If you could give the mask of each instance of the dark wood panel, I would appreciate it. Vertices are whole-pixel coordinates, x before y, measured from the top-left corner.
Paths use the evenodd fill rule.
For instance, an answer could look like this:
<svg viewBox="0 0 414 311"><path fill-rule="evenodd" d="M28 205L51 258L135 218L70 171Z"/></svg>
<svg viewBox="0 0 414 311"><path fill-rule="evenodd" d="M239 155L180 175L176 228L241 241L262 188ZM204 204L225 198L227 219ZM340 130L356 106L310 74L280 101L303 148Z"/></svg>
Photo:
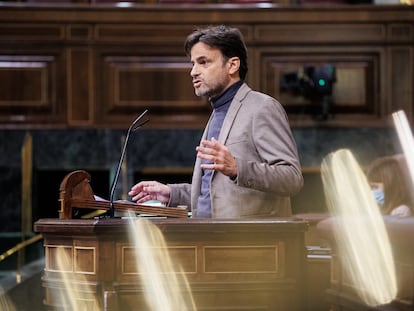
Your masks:
<svg viewBox="0 0 414 311"><path fill-rule="evenodd" d="M390 40L395 41L401 42L408 41L412 41L414 37L414 27L412 24L406 23L393 23L389 25L388 26L388 36Z"/></svg>
<svg viewBox="0 0 414 311"><path fill-rule="evenodd" d="M319 24L268 25L258 25L255 29L255 38L260 41L276 43L292 43L303 42L301 44L321 42L325 44L331 42L351 42L355 43L360 42L366 43L383 41L386 37L386 29L384 25L378 24L365 24L361 25L357 24L333 24L317 23Z"/></svg>
<svg viewBox="0 0 414 311"><path fill-rule="evenodd" d="M47 24L29 23L25 24L20 23L18 24L2 24L0 28L0 38L3 40L9 40L26 42L28 40L37 40L35 41L44 40L62 40L65 36L65 30L63 25L55 24Z"/></svg>
<svg viewBox="0 0 414 311"><path fill-rule="evenodd" d="M95 107L97 114L96 122L102 124L109 124L114 121L118 122L122 120L127 125L131 120L131 114L138 114L144 110L149 109L152 121L154 117L168 116L170 125L179 126L179 122L188 122L188 117L201 118L204 125L209 112L209 106L205 98L197 97L194 93L189 73L191 68L187 57L155 56L137 56L140 52L136 50L136 54L120 56L109 56L104 52L98 56L99 68L97 74L98 79L97 84L98 88L97 95L99 104ZM175 120L171 117L176 116Z"/></svg>
<svg viewBox="0 0 414 311"><path fill-rule="evenodd" d="M135 115L148 108L152 114L149 127L166 128L203 128L211 111L206 99L195 97L189 74L191 64L184 54L183 45L185 38L195 27L226 22L241 29L249 51L249 70L247 81L253 88L276 97L287 109L292 126L319 126L321 120L314 117L320 107L311 107L308 99L280 90L281 78L285 72L298 70L306 65L316 66L327 64L334 66L337 77L332 96L335 105L328 105L335 118L327 118L324 124L331 126L373 126L384 125L390 113L397 109L404 109L410 121L414 118L413 76L414 68L414 8L409 6L350 6L344 5L328 6L300 6L282 7L269 3L265 5L247 4L194 4L179 5L131 4L125 8L114 4L90 5L81 4L6 4L0 7L0 57L45 57L44 64L36 69L33 61L31 70L16 66L17 60L4 61L0 70L2 81L8 81L0 87L1 126L32 127L45 122L45 126L68 126L125 128Z"/></svg>
<svg viewBox="0 0 414 311"><path fill-rule="evenodd" d="M93 38L93 28L91 25L83 24L71 24L66 27L66 32L68 40L81 40L81 41L94 39Z"/></svg>
<svg viewBox="0 0 414 311"><path fill-rule="evenodd" d="M386 112L391 113L398 110L404 110L409 116L413 116L413 110L414 98L413 94L414 76L414 71L413 67L407 64L412 64L414 57L414 48L398 47L389 49L390 78L389 83L389 104L390 109Z"/></svg>
<svg viewBox="0 0 414 311"><path fill-rule="evenodd" d="M76 23L89 22L95 24L115 23L148 24L161 24L193 26L224 22L234 25L279 24L330 23L340 24L345 23L349 24L356 23L362 24L367 23L405 23L410 24L414 17L413 7L400 5L389 5L385 6L377 5L334 5L328 6L324 5L290 6L283 7L269 4L264 6L255 4L241 5L216 4L202 5L160 5L134 4L124 7L115 4L103 5L90 5L76 4L62 5L50 3L41 5L14 3L3 3L0 12L0 20L4 23L13 22L42 21L46 23ZM181 18L176 18L178 13Z"/></svg>
<svg viewBox="0 0 414 311"><path fill-rule="evenodd" d="M170 245L167 247L162 249L154 247L152 251L157 253L153 255L158 258L167 252L174 260L177 264L177 266L173 267L173 271L169 271L167 272L178 273L192 274L197 272L197 245L195 244L183 245ZM137 268L136 262L138 258L136 256L138 249L130 244L126 244L124 245L119 245L117 253L120 259L118 261L120 265L119 267L122 272L117 279L120 281L131 281L144 271L139 271Z"/></svg>
<svg viewBox="0 0 414 311"><path fill-rule="evenodd" d="M192 31L194 27L187 25L188 26L176 25L170 25L167 32L166 30L166 26L158 23L153 24L137 25L131 24L117 25L109 24L97 25L95 31L97 40L114 42L118 41L140 43L148 44L153 42L157 42L163 45L172 43L182 45L185 37Z"/></svg>
<svg viewBox="0 0 414 311"><path fill-rule="evenodd" d="M29 122L46 122L54 123L63 121L65 103L64 99L63 86L62 60L63 56L55 53L44 53L43 55L27 54L19 54L9 55L0 50L0 79L2 82L0 86L0 120L4 122L14 122L22 124Z"/></svg>
<svg viewBox="0 0 414 311"><path fill-rule="evenodd" d="M280 252L278 245L212 245L204 248L204 259L205 263L204 268L204 273L219 273L236 274L239 276L244 273L258 275L262 274L270 279L278 274L281 268L279 267L280 257L283 252ZM237 261L237 266L233 264Z"/></svg>
<svg viewBox="0 0 414 311"><path fill-rule="evenodd" d="M92 64L92 53L90 49L86 48L73 48L68 51L68 66L67 68L68 84L67 88L68 92L68 123L71 125L92 125L93 115L94 86Z"/></svg>
<svg viewBox="0 0 414 311"><path fill-rule="evenodd" d="M320 112L324 97L329 97L330 104L329 113L340 119L352 118L356 115L364 115L369 119L377 119L381 118L378 94L380 94L378 73L380 60L382 56L376 49L343 53L334 47L330 49L316 49L299 52L298 50L262 50L260 58L262 71L261 75L266 78L262 79L260 88L265 92L279 99L289 114L292 121L296 118L307 119ZM335 73L335 78L331 94L321 96L306 72L306 67L320 68L328 64Z"/></svg>

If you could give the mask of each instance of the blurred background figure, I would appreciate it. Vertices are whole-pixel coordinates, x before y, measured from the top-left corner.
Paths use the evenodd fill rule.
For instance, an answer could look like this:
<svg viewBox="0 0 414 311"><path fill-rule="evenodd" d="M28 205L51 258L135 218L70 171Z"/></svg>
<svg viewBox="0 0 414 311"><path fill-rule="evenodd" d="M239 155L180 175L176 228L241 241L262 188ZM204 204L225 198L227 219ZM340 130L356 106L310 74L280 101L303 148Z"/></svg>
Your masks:
<svg viewBox="0 0 414 311"><path fill-rule="evenodd" d="M374 196L383 214L404 217L413 215L413 198L411 193L412 187L412 182L409 176L408 167L404 155L398 154L399 155L381 157L374 160L367 169L367 178L372 190Z"/></svg>

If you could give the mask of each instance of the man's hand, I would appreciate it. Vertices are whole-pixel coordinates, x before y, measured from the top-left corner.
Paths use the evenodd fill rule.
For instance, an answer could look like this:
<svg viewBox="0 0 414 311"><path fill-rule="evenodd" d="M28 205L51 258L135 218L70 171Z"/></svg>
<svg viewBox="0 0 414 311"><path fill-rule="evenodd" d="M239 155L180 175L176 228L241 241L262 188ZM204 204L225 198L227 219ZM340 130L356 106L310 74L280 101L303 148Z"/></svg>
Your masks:
<svg viewBox="0 0 414 311"><path fill-rule="evenodd" d="M212 138L211 141L207 140L202 140L200 146L196 147L197 157L214 163L208 164L201 164L201 169L209 169L218 171L222 173L227 176L232 177L237 176L237 163L235 159L227 147L219 142L214 138Z"/></svg>
<svg viewBox="0 0 414 311"><path fill-rule="evenodd" d="M171 190L169 186L165 185L156 181L141 181L132 187L128 194L130 196L132 196L132 200L138 203L143 203L150 200L157 200L163 203L167 203L169 202Z"/></svg>

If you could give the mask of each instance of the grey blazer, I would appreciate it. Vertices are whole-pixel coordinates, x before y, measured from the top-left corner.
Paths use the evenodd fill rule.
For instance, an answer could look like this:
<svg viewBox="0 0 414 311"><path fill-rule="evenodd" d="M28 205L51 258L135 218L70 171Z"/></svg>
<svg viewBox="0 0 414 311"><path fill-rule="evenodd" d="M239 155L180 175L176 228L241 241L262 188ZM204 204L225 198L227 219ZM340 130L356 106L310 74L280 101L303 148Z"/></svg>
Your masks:
<svg viewBox="0 0 414 311"><path fill-rule="evenodd" d="M303 182L296 144L293 137L285 111L279 102L267 95L252 90L245 82L236 94L225 117L218 141L227 146L237 161L238 176L235 181L219 172L213 172L210 192L211 193L212 218L243 218L266 217L278 217L291 215L290 196L297 194L303 186ZM186 205L192 208L193 217L197 217L197 203L200 192L201 178L200 159L196 158L192 180L192 184L170 184L171 192L169 206ZM201 139L206 137L206 129Z"/></svg>

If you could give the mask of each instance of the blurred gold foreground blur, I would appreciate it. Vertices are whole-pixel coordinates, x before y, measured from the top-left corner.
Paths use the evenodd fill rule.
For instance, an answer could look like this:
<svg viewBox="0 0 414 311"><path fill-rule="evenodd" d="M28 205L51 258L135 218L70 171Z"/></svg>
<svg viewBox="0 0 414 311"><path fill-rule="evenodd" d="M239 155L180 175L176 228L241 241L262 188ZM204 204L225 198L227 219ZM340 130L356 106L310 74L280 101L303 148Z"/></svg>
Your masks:
<svg viewBox="0 0 414 311"><path fill-rule="evenodd" d="M130 217L130 238L135 247L136 265L136 269L141 277L141 281L144 287L146 301L151 310L156 311L192 311L196 310L188 283L184 274L167 251L167 246L162 233L158 227L146 219L141 217L136 218Z"/></svg>
<svg viewBox="0 0 414 311"><path fill-rule="evenodd" d="M350 151L345 149L341 149L328 155L323 161L321 167L322 179L328 208L334 219L333 227L339 255L343 260L344 269L361 299L369 306L376 306L389 303L396 297L397 287L394 262L390 244L381 213L373 196L369 185L363 172Z"/></svg>

